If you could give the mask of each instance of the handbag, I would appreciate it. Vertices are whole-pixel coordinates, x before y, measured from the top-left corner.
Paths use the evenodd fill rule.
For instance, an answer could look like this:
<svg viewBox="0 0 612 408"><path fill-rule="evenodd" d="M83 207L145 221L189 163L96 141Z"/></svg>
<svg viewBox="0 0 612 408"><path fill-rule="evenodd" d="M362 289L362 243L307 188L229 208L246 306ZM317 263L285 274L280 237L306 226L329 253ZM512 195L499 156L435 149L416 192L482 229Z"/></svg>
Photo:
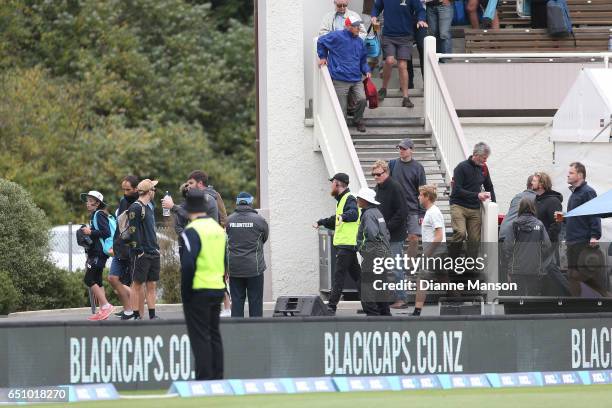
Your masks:
<svg viewBox="0 0 612 408"><path fill-rule="evenodd" d="M364 41L367 51L367 58L378 58L381 52L380 41L376 33L371 34L372 28L371 24L368 30L366 37Z"/></svg>

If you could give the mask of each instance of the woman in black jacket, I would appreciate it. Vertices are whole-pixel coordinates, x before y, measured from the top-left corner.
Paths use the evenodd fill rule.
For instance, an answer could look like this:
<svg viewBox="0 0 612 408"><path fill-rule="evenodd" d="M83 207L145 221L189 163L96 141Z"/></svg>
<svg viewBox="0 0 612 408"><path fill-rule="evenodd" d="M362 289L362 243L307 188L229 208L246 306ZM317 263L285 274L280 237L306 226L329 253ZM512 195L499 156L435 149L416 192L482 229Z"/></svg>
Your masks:
<svg viewBox="0 0 612 408"><path fill-rule="evenodd" d="M523 198L519 205L518 217L512 224L512 233L508 239L504 241L503 246L506 258L509 260L508 273L510 281L518 285L515 295L524 296L536 296L541 294L541 279L546 273L547 266L550 261L549 250L551 243L547 232L542 222L536 218L536 209L533 201L527 198Z"/></svg>

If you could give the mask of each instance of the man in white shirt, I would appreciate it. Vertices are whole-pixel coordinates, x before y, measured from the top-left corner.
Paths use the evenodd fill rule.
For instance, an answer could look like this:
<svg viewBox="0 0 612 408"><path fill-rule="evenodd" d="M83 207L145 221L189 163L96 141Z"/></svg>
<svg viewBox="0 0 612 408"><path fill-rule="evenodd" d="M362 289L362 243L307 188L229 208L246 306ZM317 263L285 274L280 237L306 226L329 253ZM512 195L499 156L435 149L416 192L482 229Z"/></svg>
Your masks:
<svg viewBox="0 0 612 408"><path fill-rule="evenodd" d="M446 240L445 227L445 220L440 210L435 204L437 197L436 187L432 185L419 186L419 202L426 211L421 227L421 235L423 247L423 262L425 262L422 274L419 278L417 284L417 290L416 294L414 316L420 316L426 298L427 292L420 289L420 280L429 275L439 275L442 271L443 256L446 250L445 245Z"/></svg>
<svg viewBox="0 0 612 408"><path fill-rule="evenodd" d="M340 31L345 29L345 19L352 17L361 21L361 17L358 13L348 9L349 0L334 0L335 10L326 14L322 20L319 32L319 37L334 31ZM360 24L359 36L362 40L366 38L367 33L364 24Z"/></svg>

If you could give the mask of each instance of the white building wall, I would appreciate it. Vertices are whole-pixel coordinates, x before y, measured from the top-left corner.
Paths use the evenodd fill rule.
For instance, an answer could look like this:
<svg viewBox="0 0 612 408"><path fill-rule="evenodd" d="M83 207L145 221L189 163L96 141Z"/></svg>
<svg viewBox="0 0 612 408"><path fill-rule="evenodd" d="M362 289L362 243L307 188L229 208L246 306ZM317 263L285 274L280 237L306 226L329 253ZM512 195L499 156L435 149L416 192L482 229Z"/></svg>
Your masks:
<svg viewBox="0 0 612 408"><path fill-rule="evenodd" d="M313 151L312 128L304 127L304 46L303 9L301 3L282 0L265 0L260 2L260 30L265 30L266 41L260 44L260 73L265 76L265 81L260 81L265 88L260 90L260 105L265 105L260 122L260 131L265 128L265 133L260 134L264 151L261 156L260 176L266 185L262 199L269 211L270 221L270 260L273 298L289 294L318 294L318 237L311 224L321 217L332 215L335 203L328 193L329 185L327 172L321 154Z"/></svg>
<svg viewBox="0 0 612 408"><path fill-rule="evenodd" d="M461 122L470 151L477 142L482 141L490 145L492 152L488 162L499 208L500 213L506 213L511 199L518 193L525 189L527 177L537 171L545 171L552 175L553 169L553 144L550 140L552 118L462 118ZM554 188L561 192L565 185L555 185Z"/></svg>

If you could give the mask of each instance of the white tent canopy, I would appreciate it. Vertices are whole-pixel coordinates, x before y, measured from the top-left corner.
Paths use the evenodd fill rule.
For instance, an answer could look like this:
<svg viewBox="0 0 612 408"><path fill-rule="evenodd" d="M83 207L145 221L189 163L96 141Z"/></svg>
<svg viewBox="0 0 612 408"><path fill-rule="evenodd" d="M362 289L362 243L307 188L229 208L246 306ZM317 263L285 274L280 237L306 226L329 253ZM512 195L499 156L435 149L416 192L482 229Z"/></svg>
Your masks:
<svg viewBox="0 0 612 408"><path fill-rule="evenodd" d="M612 119L612 69L583 69L554 117L552 134L551 138L553 142L609 143L612 133L610 123Z"/></svg>

